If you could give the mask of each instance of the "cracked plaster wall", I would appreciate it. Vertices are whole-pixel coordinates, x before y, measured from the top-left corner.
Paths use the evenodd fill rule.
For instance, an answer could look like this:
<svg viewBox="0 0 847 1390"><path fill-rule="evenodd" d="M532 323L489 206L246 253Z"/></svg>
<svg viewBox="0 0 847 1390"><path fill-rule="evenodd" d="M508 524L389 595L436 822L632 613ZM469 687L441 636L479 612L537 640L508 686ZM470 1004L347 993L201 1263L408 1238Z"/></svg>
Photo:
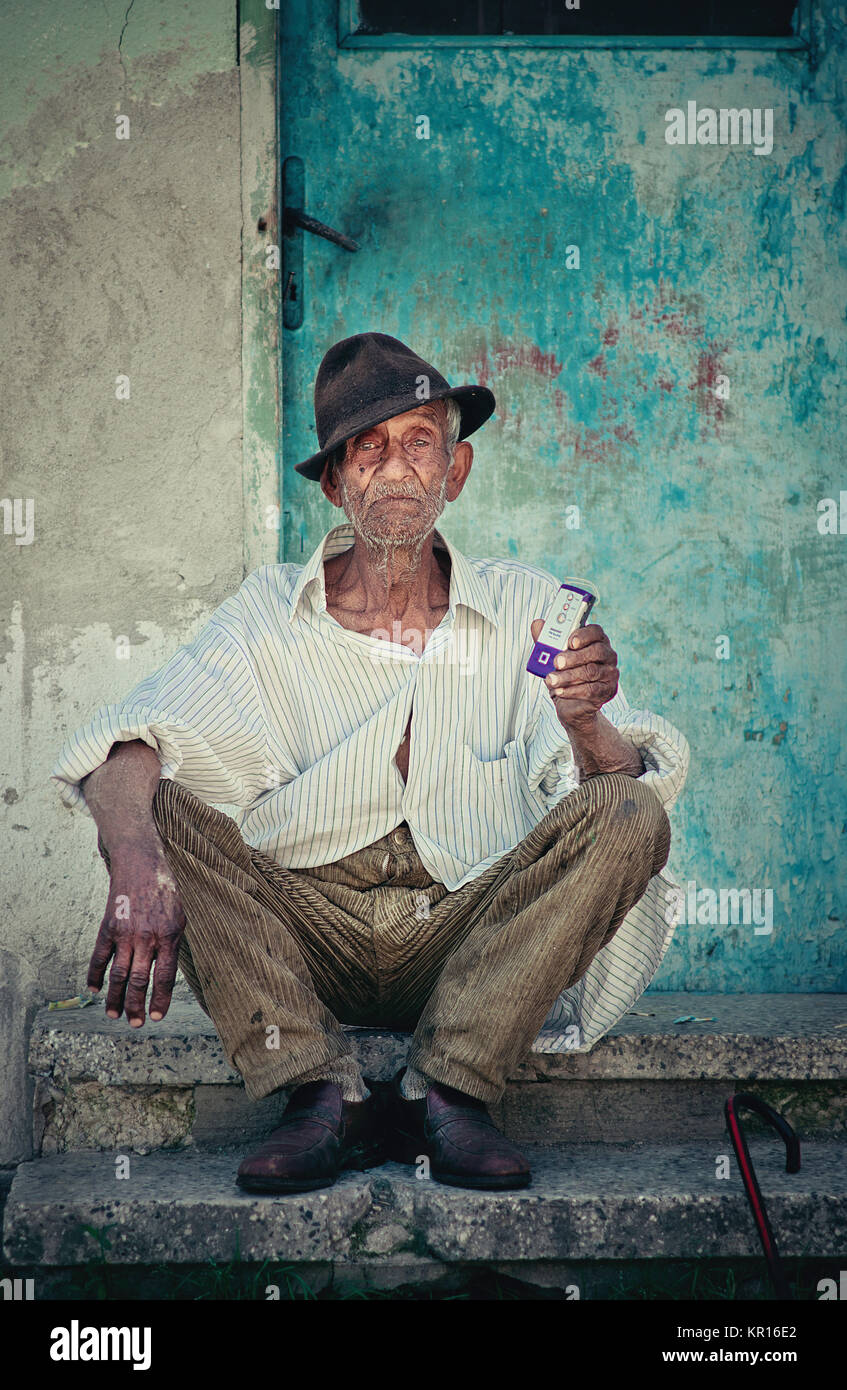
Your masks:
<svg viewBox="0 0 847 1390"><path fill-rule="evenodd" d="M168 656L242 579L240 127L235 5L229 1L74 0L65 5L5 0L0 17L4 80L0 95L0 310L6 347L0 426L0 495L34 502L34 538L28 545L0 532L0 683L3 947L0 951L0 1164L25 1157L31 1138L25 1055L32 1009L47 998L79 992L104 904L107 882L89 819L63 810L48 775L63 736L105 699L115 699ZM130 400L114 396L118 373L130 377ZM130 139L117 140L115 115L129 116ZM129 659L115 655L119 636L129 638Z"/></svg>

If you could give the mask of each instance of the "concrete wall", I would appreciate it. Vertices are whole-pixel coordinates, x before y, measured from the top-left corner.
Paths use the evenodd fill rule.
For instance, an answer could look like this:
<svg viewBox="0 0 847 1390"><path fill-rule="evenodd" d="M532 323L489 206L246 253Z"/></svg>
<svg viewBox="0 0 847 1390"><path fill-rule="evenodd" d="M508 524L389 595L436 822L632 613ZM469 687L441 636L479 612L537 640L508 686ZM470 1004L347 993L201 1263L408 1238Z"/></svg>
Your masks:
<svg viewBox="0 0 847 1390"><path fill-rule="evenodd" d="M2 166L0 170L0 310L4 339L1 496L34 502L34 536L29 545L1 533L0 802L3 811L2 948L0 955L0 1163L25 1156L30 1141L24 1053L32 1008L46 999L79 992L104 904L107 884L89 818L64 812L48 777L60 740L101 701L119 696L186 639L242 577L241 216L239 79L234 0L68 0L4 0L0 17ZM129 376L130 400L115 399L117 375ZM117 140L115 115L129 116L129 140Z"/></svg>

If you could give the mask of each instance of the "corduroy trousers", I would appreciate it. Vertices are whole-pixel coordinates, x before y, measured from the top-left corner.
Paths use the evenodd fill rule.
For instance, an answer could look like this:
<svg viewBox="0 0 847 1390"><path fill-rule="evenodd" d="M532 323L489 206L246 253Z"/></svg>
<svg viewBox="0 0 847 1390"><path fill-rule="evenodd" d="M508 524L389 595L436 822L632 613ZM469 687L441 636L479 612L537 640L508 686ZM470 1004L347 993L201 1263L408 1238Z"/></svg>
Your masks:
<svg viewBox="0 0 847 1390"><path fill-rule="evenodd" d="M526 1056L559 992L577 982L668 859L670 823L657 795L642 782L621 773L592 776L560 801L512 851L454 892L428 875L406 825L332 864L307 870L288 869L245 843L233 819L206 804L171 779L160 780L153 802L154 819L183 902L187 922L180 946L179 966L205 1012L212 1018L229 1060L253 1100L326 1074L358 1080L358 1065L341 1024L391 1028L412 1033L407 1062L429 1080L451 1086L490 1104L500 1100L510 1071Z"/></svg>

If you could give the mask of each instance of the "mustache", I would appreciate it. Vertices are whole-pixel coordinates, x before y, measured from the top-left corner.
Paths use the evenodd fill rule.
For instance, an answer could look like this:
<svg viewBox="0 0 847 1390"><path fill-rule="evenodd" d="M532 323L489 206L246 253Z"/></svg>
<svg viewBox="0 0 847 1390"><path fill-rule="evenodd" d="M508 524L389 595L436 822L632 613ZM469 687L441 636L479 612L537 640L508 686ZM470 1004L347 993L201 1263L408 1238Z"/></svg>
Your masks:
<svg viewBox="0 0 847 1390"><path fill-rule="evenodd" d="M370 505L386 498L407 498L411 500L424 500L426 493L405 491L385 487L370 498Z"/></svg>
<svg viewBox="0 0 847 1390"><path fill-rule="evenodd" d="M374 482L366 492L356 497L344 478L340 478L340 487L343 506L349 517L352 511L364 519L376 503L386 498L407 498L429 506L442 507L447 484L446 476L441 480L440 487L436 482L428 489L413 490L410 485L392 484L384 481Z"/></svg>

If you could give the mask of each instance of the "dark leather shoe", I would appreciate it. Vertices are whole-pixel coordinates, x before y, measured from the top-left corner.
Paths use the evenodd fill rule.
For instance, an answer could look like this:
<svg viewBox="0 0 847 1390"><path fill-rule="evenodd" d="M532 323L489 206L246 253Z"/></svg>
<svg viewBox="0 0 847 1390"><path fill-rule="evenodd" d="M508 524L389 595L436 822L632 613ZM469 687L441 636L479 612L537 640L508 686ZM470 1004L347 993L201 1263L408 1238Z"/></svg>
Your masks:
<svg viewBox="0 0 847 1390"><path fill-rule="evenodd" d="M527 1186L532 1178L528 1161L521 1151L496 1128L483 1102L450 1087L432 1083L425 1100L406 1100L400 1090L401 1068L391 1084L392 1099L387 1147L388 1156L398 1162L415 1165L423 1154L429 1158L431 1177L444 1184L475 1189L503 1190Z"/></svg>
<svg viewBox="0 0 847 1390"><path fill-rule="evenodd" d="M365 1102L344 1102L339 1085L328 1081L316 1081L301 1085L292 1094L280 1125L257 1150L242 1161L236 1179L238 1186L249 1191L269 1193L285 1193L311 1190L332 1185L343 1168L370 1168L386 1161L376 1120L376 1103L373 1093Z"/></svg>

